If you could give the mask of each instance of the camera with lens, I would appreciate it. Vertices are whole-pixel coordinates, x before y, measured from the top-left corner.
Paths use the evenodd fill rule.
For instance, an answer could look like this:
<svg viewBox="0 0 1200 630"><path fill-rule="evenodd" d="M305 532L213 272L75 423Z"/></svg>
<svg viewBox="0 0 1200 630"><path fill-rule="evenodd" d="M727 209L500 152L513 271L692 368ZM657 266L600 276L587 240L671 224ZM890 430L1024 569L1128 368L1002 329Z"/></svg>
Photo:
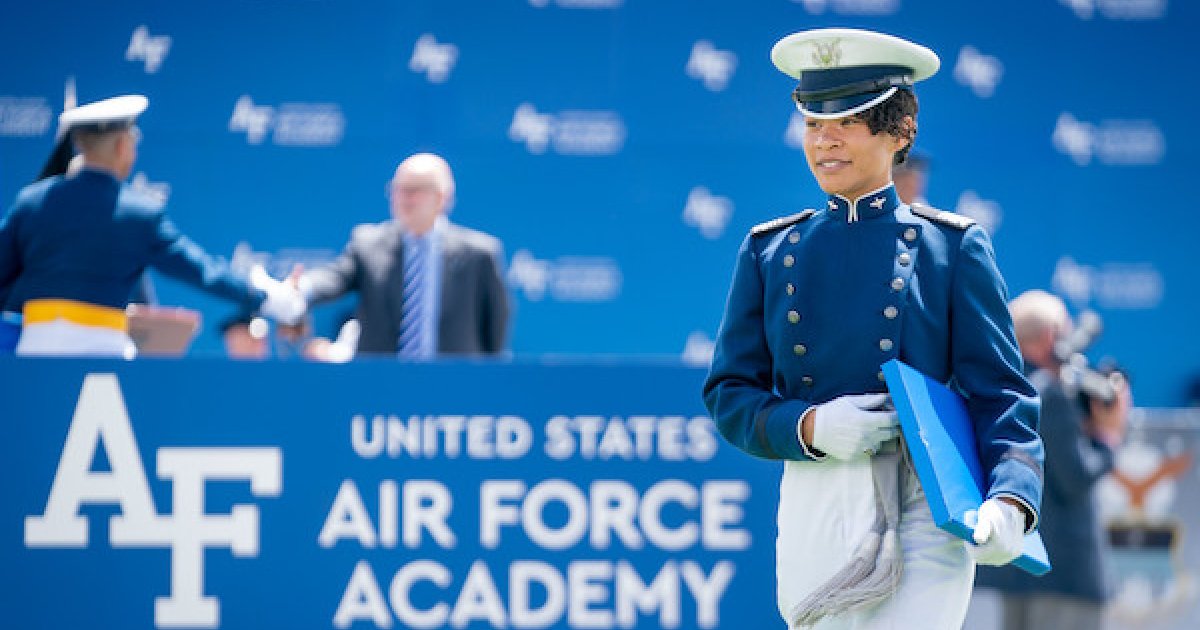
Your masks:
<svg viewBox="0 0 1200 630"><path fill-rule="evenodd" d="M1091 401L1099 401L1110 405L1116 398L1116 383L1125 378L1124 371L1113 361L1106 361L1093 369L1084 353L1099 336L1103 329L1102 319L1093 311L1087 310L1080 314L1072 331L1056 340L1054 347L1055 356L1061 365L1061 377L1063 382L1074 386L1078 391L1083 405L1087 408Z"/></svg>

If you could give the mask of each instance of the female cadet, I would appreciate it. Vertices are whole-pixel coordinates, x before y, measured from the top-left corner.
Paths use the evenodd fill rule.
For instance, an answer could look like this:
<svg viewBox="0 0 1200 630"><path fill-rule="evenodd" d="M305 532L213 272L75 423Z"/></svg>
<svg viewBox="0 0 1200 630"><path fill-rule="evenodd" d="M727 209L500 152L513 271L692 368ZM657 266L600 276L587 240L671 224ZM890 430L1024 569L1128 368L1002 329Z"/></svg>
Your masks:
<svg viewBox="0 0 1200 630"><path fill-rule="evenodd" d="M808 165L827 198L819 207L757 225L742 242L711 369L704 387L704 399L724 438L754 456L785 460L778 515L777 570L779 610L791 627L959 629L966 614L975 562L1004 565L1019 554L1024 533L1035 527L1040 499L1042 446L1036 432L1038 396L1023 376L1002 282L987 235L967 218L899 201L891 180L892 165L903 162L915 138L917 103L910 86L936 72L940 61L930 49L892 36L850 29L821 29L793 34L776 43L771 56L778 69L800 81L793 97L807 124L803 146ZM972 547L935 527L919 483L897 447L898 425L885 392L881 364L896 357L941 382L952 384L966 398L988 487Z"/></svg>

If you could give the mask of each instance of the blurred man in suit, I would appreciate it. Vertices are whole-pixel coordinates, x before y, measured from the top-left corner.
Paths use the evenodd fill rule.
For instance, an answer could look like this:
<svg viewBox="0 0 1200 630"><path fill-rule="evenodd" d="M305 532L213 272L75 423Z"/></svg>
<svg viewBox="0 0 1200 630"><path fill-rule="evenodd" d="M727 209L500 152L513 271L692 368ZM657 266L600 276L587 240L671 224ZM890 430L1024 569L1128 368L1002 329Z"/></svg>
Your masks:
<svg viewBox="0 0 1200 630"><path fill-rule="evenodd" d="M1046 449L1045 482L1040 529L1054 570L1039 578L1009 567L981 568L977 576L977 586L997 588L1003 593L1004 630L1093 630L1103 627L1103 606L1110 594L1109 571L1104 558L1105 542L1093 491L1096 483L1113 468L1113 451L1122 441L1132 400L1124 380L1114 380L1115 399L1111 404L1092 399L1085 408L1071 379L1063 379L1063 359L1055 347L1073 327L1063 300L1042 290L1031 290L1020 295L1010 303L1017 339L1029 378L1043 399L1039 431Z"/></svg>
<svg viewBox="0 0 1200 630"><path fill-rule="evenodd" d="M495 355L505 348L510 305L502 277L502 246L495 237L451 223L445 216L453 203L455 186L451 169L442 157L422 152L402 161L388 187L392 219L381 223L356 226L342 254L329 266L308 272L299 283L310 304L331 300L355 290L360 298L355 316L361 327L357 348L360 354L392 354L408 360L425 360L444 355Z"/></svg>

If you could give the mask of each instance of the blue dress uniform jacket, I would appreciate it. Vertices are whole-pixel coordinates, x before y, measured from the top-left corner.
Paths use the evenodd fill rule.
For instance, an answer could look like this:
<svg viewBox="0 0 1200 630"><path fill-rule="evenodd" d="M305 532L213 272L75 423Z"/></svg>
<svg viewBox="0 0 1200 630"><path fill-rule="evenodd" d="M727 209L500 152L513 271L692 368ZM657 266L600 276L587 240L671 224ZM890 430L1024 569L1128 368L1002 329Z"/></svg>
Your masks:
<svg viewBox="0 0 1200 630"><path fill-rule="evenodd" d="M152 266L167 275L256 309L266 296L230 271L228 266L205 253L198 245L183 235L166 216L161 202L127 186L106 172L85 169L74 175L46 178L21 190L12 209L0 222L0 294L8 292L0 310L20 312L26 300L44 298L70 299L113 308L124 308L145 267Z"/></svg>
<svg viewBox="0 0 1200 630"><path fill-rule="evenodd" d="M984 231L964 217L901 204L892 185L853 202L833 195L823 208L757 226L744 240L739 251L725 314L719 330L713 362L704 386L704 400L724 438L749 454L770 459L810 460L797 437L797 421L809 407L846 394L887 391L880 370L881 364L895 357L963 393L974 421L982 466L988 476L988 497L1007 494L1024 502L1036 514L1042 490L1042 445L1037 433L1038 395L1024 376L1006 300L1007 290L996 265L990 240ZM858 220L847 220L852 209Z"/></svg>

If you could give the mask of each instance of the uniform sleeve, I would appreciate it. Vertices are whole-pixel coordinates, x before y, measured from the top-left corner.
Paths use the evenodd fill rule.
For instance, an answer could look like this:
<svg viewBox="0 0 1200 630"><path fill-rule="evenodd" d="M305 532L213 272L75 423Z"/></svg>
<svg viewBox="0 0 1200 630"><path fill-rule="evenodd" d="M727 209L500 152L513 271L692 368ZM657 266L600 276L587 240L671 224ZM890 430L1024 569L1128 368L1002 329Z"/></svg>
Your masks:
<svg viewBox="0 0 1200 630"><path fill-rule="evenodd" d="M764 329L764 288L752 236L747 236L739 250L725 312L717 337L713 361L703 389L704 402L723 437L738 448L754 456L771 459L812 460L802 448L797 432L798 420L811 405L799 400L785 400L774 393L772 378L773 364Z"/></svg>
<svg viewBox="0 0 1200 630"><path fill-rule="evenodd" d="M249 308L257 308L265 298L265 293L251 287L246 279L234 273L225 261L210 256L196 243L181 233L169 218L159 213L155 228L154 243L150 263L162 273L202 289L208 292L240 303Z"/></svg>
<svg viewBox="0 0 1200 630"><path fill-rule="evenodd" d="M510 305L506 287L503 278L503 250L498 244L483 257L483 307L484 321L480 323L482 327L484 351L493 354L503 351L507 340L508 322L510 314Z"/></svg>
<svg viewBox="0 0 1200 630"><path fill-rule="evenodd" d="M3 297L7 295L11 285L21 272L21 260L18 247L17 231L21 213L19 204L13 206L0 220L0 307L3 306Z"/></svg>
<svg viewBox="0 0 1200 630"><path fill-rule="evenodd" d="M354 247L355 239L353 234L341 253L332 263L306 273L301 282L301 286L309 303L314 304L333 300L359 288L359 276L360 266L357 261Z"/></svg>
<svg viewBox="0 0 1200 630"><path fill-rule="evenodd" d="M1079 402L1067 397L1060 388L1058 391L1045 391L1042 397L1040 432L1044 443L1047 460L1050 464L1046 476L1046 490L1068 501L1073 501L1090 495L1095 483L1113 468L1113 454L1109 448L1091 438L1084 430L1084 415Z"/></svg>
<svg viewBox="0 0 1200 630"><path fill-rule="evenodd" d="M964 235L958 251L952 284L951 329L951 357L953 377L967 400L968 411L974 423L981 463L988 484L987 497L1009 496L1025 504L1035 518L1027 524L1030 530L1036 526L1042 492L1043 446L1037 432L1039 401L1036 391L1022 373L1022 360L1016 343L1012 321L1007 306L1007 289L997 267L990 240L981 228L972 225Z"/></svg>

